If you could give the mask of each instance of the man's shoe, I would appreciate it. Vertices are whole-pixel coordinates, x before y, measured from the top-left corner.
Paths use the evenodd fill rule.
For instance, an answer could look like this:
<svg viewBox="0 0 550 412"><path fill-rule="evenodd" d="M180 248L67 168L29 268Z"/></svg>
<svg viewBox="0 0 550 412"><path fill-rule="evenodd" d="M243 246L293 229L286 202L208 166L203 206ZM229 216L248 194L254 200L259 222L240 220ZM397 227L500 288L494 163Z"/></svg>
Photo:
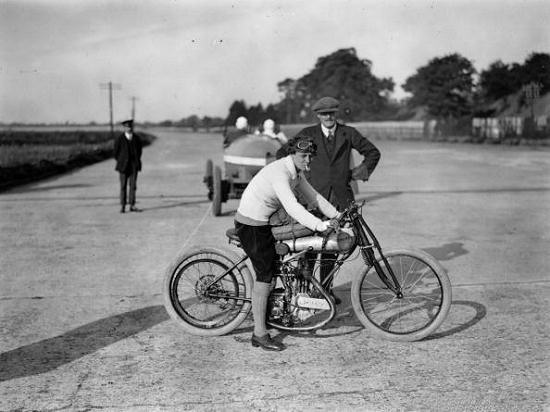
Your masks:
<svg viewBox="0 0 550 412"><path fill-rule="evenodd" d="M253 334L251 339L251 343L253 347L260 347L265 350L272 351L281 351L287 348L283 343L276 341L271 338L269 333L262 337L258 337Z"/></svg>
<svg viewBox="0 0 550 412"><path fill-rule="evenodd" d="M141 212L142 210L134 206L130 206L130 211L133 212Z"/></svg>
<svg viewBox="0 0 550 412"><path fill-rule="evenodd" d="M122 206L120 210L120 213L125 213L125 206Z"/></svg>

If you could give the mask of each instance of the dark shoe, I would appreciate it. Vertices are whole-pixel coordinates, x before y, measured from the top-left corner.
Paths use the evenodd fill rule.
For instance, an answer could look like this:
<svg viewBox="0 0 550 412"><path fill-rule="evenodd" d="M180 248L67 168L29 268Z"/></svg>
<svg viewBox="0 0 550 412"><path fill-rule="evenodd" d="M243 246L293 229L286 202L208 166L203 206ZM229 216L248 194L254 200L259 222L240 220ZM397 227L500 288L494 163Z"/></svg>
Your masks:
<svg viewBox="0 0 550 412"><path fill-rule="evenodd" d="M130 212L141 212L142 210L134 206L130 206Z"/></svg>
<svg viewBox="0 0 550 412"><path fill-rule="evenodd" d="M125 213L125 206L122 206L120 210L120 213Z"/></svg>
<svg viewBox="0 0 550 412"><path fill-rule="evenodd" d="M283 343L276 341L271 338L269 333L262 337L258 337L253 334L251 339L251 343L253 347L260 347L265 350L272 351L281 351L287 348Z"/></svg>

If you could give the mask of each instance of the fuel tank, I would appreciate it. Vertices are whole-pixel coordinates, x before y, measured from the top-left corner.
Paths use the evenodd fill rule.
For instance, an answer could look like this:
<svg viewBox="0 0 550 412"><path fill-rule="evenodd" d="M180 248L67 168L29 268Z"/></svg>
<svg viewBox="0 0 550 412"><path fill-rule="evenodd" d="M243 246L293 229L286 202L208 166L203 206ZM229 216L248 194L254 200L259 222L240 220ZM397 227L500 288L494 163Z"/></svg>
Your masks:
<svg viewBox="0 0 550 412"><path fill-rule="evenodd" d="M323 249L324 236L317 236L319 235L302 237L294 239L283 240L282 242L288 246L291 252L298 252L312 248L312 251L328 251L345 252L351 249L355 243L355 237L351 228L341 228L338 233L333 233L330 235Z"/></svg>

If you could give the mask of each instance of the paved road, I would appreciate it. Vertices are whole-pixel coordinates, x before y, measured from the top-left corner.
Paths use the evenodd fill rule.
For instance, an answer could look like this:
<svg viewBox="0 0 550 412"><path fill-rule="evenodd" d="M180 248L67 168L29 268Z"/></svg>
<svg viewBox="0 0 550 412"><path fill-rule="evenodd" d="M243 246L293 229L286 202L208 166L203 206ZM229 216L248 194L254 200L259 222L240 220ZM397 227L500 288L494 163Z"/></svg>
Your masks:
<svg viewBox="0 0 550 412"><path fill-rule="evenodd" d="M223 204L224 216L212 218L201 181L207 156L221 162L219 136L158 131L159 140L144 152L144 170L138 180L138 197L143 213L119 215L117 202L118 180L111 160L60 177L0 193L0 410L290 410L444 410L523 411L548 410L550 275L550 151L531 148L377 141L384 157L371 182L360 185L360 197L370 201L364 212L385 248L412 246L426 250L438 258L447 269L453 285L453 302L447 322L429 339L414 343L396 343L372 339L355 318L346 291L359 263L350 263L338 285L338 294L345 299L336 320L314 335L288 335L283 338L289 349L276 355L249 346L250 322L231 335L208 339L185 334L165 313L160 292L164 270L177 253L190 245L225 244L224 230L231 225L237 201Z"/></svg>

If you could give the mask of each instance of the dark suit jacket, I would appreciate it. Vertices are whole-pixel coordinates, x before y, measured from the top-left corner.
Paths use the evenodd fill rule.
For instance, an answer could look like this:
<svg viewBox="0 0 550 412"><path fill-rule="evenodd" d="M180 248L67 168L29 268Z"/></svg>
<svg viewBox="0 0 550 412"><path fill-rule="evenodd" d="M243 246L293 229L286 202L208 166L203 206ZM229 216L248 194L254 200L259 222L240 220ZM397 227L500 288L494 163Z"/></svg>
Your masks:
<svg viewBox="0 0 550 412"><path fill-rule="evenodd" d="M362 180L367 180L374 170L380 158L380 152L369 140L361 135L355 128L341 124L337 125L335 137L334 149L330 155L327 148L327 143L320 124L302 129L297 135L310 137L317 144L317 154L312 160L308 180L317 191L327 199L332 190L333 203L341 210L348 206L350 201L354 199L353 191L350 185L351 179ZM364 158L363 162L354 169L350 171L350 157L352 148L358 151Z"/></svg>
<svg viewBox="0 0 550 412"><path fill-rule="evenodd" d="M140 171L142 166L141 162L142 148L142 142L138 135L134 133L131 141L128 140L123 133L116 138L114 148L114 156L116 160L116 167L114 169L122 173L129 172L135 166L137 171Z"/></svg>

